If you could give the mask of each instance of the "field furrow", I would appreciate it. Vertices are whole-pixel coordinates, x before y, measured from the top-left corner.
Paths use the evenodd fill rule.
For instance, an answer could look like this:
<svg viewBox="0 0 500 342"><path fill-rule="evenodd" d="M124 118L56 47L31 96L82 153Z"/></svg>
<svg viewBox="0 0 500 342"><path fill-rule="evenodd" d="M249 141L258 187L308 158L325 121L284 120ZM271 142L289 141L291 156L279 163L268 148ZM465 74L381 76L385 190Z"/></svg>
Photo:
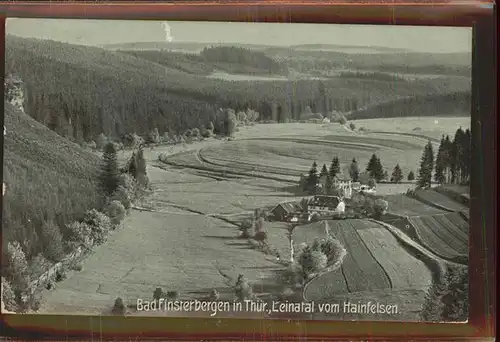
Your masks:
<svg viewBox="0 0 500 342"><path fill-rule="evenodd" d="M391 288L390 280L384 271L372 256L355 230L354 226L358 220L352 220L355 222L351 222L347 221L335 221L339 223L330 225L330 234L341 241L344 245L348 253L343 263L342 268L345 275L349 290L352 292L367 291L386 288Z"/></svg>
<svg viewBox="0 0 500 342"><path fill-rule="evenodd" d="M439 226L437 227L441 227L445 229L450 234L455 237L455 238L462 248L462 247L467 245L468 243L468 234L466 233L459 227L454 223L449 220L447 215L436 215L432 218L437 222Z"/></svg>
<svg viewBox="0 0 500 342"><path fill-rule="evenodd" d="M321 300L325 298L330 298L336 294L346 294L350 292L347 286L346 280L343 274L343 267L336 270L322 275L314 279L311 283L306 286L304 293L304 297L309 301L317 301Z"/></svg>
<svg viewBox="0 0 500 342"><path fill-rule="evenodd" d="M439 238L434 232L432 228L428 227L422 220L419 216L410 218L410 222L414 226L417 236L424 246L437 255L445 259L450 260L462 256L444 241Z"/></svg>
<svg viewBox="0 0 500 342"><path fill-rule="evenodd" d="M443 242L454 250L458 254L463 254L467 252L467 244L459 240L454 232L449 231L445 226L441 225L440 221L434 216L422 216L420 218L423 224L429 229ZM459 231L456 227L454 231Z"/></svg>
<svg viewBox="0 0 500 342"><path fill-rule="evenodd" d="M465 236L468 242L469 232L469 227L470 225L468 221L459 213L451 213L445 215L446 219L448 220L454 225L460 229L460 230Z"/></svg>
<svg viewBox="0 0 500 342"><path fill-rule="evenodd" d="M446 211L425 204L419 201L404 194L397 194L395 195L386 196L385 199L388 203L389 207L388 211L397 215L406 216L412 216L429 215L446 213Z"/></svg>
<svg viewBox="0 0 500 342"><path fill-rule="evenodd" d="M408 150L415 149L420 150L425 143L421 139L417 139L410 137L405 137L405 139L397 138L394 139L378 137L373 134L369 135L359 135L355 137L356 141L357 142L377 146L406 151ZM333 135L325 137L325 139L337 142L349 142L353 141L353 137L345 136Z"/></svg>
<svg viewBox="0 0 500 342"><path fill-rule="evenodd" d="M424 262L414 257L405 250L392 234L382 227L370 222L362 222L366 225L372 224L370 229L358 229L357 231L368 248L390 277L392 285L394 289L408 289L412 288L421 289L427 288L431 284L432 278L432 273Z"/></svg>
<svg viewBox="0 0 500 342"><path fill-rule="evenodd" d="M462 204L451 199L447 196L440 193L434 190L417 190L416 193L417 198L423 201L433 205L455 211L467 210L469 208Z"/></svg>

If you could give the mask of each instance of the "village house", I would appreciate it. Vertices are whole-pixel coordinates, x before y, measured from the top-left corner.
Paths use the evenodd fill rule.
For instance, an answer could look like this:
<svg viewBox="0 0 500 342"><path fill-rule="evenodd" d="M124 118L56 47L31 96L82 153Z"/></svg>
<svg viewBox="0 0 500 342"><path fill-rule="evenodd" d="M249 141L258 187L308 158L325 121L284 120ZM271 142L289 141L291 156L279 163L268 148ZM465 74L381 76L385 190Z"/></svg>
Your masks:
<svg viewBox="0 0 500 342"><path fill-rule="evenodd" d="M308 202L308 212L310 216L317 214L321 216L336 214L345 212L345 204L343 200L337 196L333 196L319 195L311 198Z"/></svg>
<svg viewBox="0 0 500 342"><path fill-rule="evenodd" d="M302 209L299 203L293 202L284 202L275 206L271 211L273 218L278 221L285 221L290 215L301 212L303 210Z"/></svg>

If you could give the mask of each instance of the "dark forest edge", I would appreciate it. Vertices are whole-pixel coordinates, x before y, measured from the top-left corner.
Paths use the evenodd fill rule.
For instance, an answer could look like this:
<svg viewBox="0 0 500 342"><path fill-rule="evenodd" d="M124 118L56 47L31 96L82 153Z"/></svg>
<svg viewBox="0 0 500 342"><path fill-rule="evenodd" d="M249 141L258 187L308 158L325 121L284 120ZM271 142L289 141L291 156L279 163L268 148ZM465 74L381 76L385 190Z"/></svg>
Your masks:
<svg viewBox="0 0 500 342"><path fill-rule="evenodd" d="M113 230L118 229L135 201L139 201L149 190L145 161L142 149L136 150L124 167L119 167L114 142L105 142L101 161L94 153L64 139L34 121L26 115L6 104L7 122L11 131L7 133L6 142L7 161L4 176L9 188L4 196L2 250L2 302L8 311L20 312L37 311L40 305L42 289L53 289L56 283L63 280L69 270L82 271L80 260L96 246L104 243ZM23 164L38 176L30 185L30 193L25 196L23 188L28 176L18 167ZM37 149L55 152L56 162L49 161L36 160ZM37 138L36 145L30 145L21 139L32 136ZM59 153L51 149L63 149Z"/></svg>
<svg viewBox="0 0 500 342"><path fill-rule="evenodd" d="M437 104L432 110L447 114L448 99L439 94L453 93L467 101L467 94L462 94L469 86L467 79L453 81L443 78L410 81L389 75L379 76L368 73L342 72L343 76L319 80L271 81L231 81L208 78L197 69L192 74L175 67L188 57L178 53L170 53L173 59L172 66L166 58L163 65L128 54L91 47L21 38L9 36L6 42L6 72L20 77L24 81L26 112L38 121L55 130L60 134L76 140L89 142L101 133L111 137L119 137L125 133L146 134L156 127L162 132L181 134L190 129L205 127L216 119L217 108L231 108L238 112L250 109L260 113L259 120L283 122L298 120L307 107L324 116L331 111L344 113L355 112L363 108L389 102L396 98L406 98L435 95ZM284 62L278 63L260 52L248 53L246 49L230 48L212 48L205 51L206 57L195 57L211 61L222 56L231 65L238 65L233 61L242 61L240 68L279 69ZM406 115L423 115L424 106L411 110L405 109ZM412 100L417 105L431 98L422 101ZM206 64L197 63L202 69ZM372 113L379 116L384 113Z"/></svg>

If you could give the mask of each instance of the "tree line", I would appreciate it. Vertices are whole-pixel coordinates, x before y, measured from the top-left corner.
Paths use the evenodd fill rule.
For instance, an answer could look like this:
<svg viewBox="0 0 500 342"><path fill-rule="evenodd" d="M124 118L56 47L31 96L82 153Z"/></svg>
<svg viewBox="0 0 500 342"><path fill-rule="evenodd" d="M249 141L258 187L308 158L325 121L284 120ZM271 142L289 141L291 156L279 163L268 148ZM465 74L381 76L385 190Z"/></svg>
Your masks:
<svg viewBox="0 0 500 342"><path fill-rule="evenodd" d="M333 195L338 195L343 193L335 186L335 178L341 175L339 159L336 155L332 160L331 164L329 169L325 163L319 172L317 163L314 161L306 177L302 175L299 183L299 187L303 192L311 194L316 194L319 186L324 194ZM348 168L349 177L352 182L359 182L374 188L377 182L388 181L395 183L399 183L405 178L399 164L394 167L390 179L388 173L384 168L379 157L374 153L370 159L364 172L360 172L358 161L354 157ZM407 179L412 182L415 178L413 171L409 171Z"/></svg>
<svg viewBox="0 0 500 342"><path fill-rule="evenodd" d="M310 85L318 81L303 80L276 82L261 81L233 82L208 78L195 74L189 74L135 57L125 53L111 52L96 48L71 45L57 42L18 38L9 36L6 43L6 72L20 76L25 84L27 114L65 136L90 141L100 134L117 137L124 133L146 134L156 127L161 131L180 133L192 128L205 126L214 121L218 108L233 108L236 112L251 108L261 113L262 118L270 116L271 104L291 101L311 101L322 95L319 87ZM342 106L347 99L357 98L357 108L370 103L390 100L387 94L402 96L427 91L429 86L414 86L403 83L378 82L376 86L365 86L362 80L337 78L324 82L324 93L335 106Z"/></svg>
<svg viewBox="0 0 500 342"><path fill-rule="evenodd" d="M281 73L287 69L280 63L271 57L267 56L264 52L252 50L247 48L234 46L213 46L211 47L206 47L199 53L203 60L212 63L223 64L227 63L232 64L237 64L238 66L236 70L242 72L246 68L249 72L256 71L265 71L270 74L276 74Z"/></svg>
<svg viewBox="0 0 500 342"><path fill-rule="evenodd" d="M442 184L456 184L467 185L470 183L471 169L472 135L469 129L463 130L460 126L452 139L448 135L442 136L437 154L434 154L432 142L431 144L430 140L424 148L421 159L417 180L417 186L421 188L429 188L433 180L437 183Z"/></svg>

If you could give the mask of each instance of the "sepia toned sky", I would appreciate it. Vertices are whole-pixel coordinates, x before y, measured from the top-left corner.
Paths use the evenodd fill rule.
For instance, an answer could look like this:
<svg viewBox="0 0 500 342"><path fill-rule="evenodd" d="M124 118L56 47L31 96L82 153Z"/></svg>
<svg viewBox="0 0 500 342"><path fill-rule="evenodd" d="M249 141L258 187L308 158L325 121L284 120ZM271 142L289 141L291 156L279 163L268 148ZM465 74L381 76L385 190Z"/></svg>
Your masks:
<svg viewBox="0 0 500 342"><path fill-rule="evenodd" d="M472 29L468 28L438 27L349 25L258 23L189 22L175 22L169 21L170 34L174 42L229 43L276 45L282 46L300 44L326 44L364 46L379 46L425 52L439 53L446 52L471 52ZM133 42L147 42L166 41L164 25L159 21L90 20L64 19L30 19L12 18L7 20L6 29L7 33L19 36L40 38L85 45L100 45Z"/></svg>

